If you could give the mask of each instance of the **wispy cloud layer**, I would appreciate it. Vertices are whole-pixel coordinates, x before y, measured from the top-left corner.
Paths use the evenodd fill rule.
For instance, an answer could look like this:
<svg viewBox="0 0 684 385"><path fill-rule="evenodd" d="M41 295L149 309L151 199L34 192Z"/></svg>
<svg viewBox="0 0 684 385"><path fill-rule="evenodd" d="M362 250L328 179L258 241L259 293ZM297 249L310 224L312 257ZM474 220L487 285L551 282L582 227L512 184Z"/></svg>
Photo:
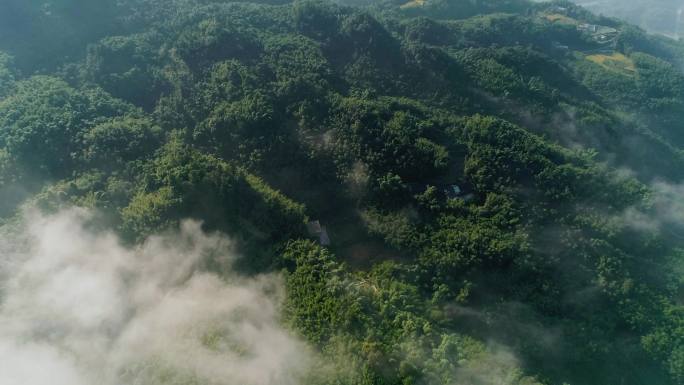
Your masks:
<svg viewBox="0 0 684 385"><path fill-rule="evenodd" d="M209 384L280 385L297 384L307 370L311 357L306 345L289 335L278 323L278 306L283 294L281 280L276 274L247 279L228 273L221 278L199 268L207 258L217 259L227 267L233 258L228 240L221 236L204 234L197 223L186 222L178 233L150 238L142 246L133 249L122 246L113 232L90 232L84 224L91 218L88 212L74 209L50 216L27 213L18 227L12 230L6 227L0 236L0 370L5 385L30 385Z"/></svg>

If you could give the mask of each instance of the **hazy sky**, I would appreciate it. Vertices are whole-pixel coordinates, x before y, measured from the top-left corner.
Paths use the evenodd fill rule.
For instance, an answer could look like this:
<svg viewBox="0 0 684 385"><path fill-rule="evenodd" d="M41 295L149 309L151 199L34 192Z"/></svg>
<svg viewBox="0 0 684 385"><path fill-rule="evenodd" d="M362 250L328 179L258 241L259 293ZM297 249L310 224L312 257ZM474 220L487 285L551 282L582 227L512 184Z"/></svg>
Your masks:
<svg viewBox="0 0 684 385"><path fill-rule="evenodd" d="M595 12L610 16L618 17L629 21L649 30L649 31L671 35L678 35L680 27L682 9L684 9L684 0L574 0L575 2L588 8Z"/></svg>

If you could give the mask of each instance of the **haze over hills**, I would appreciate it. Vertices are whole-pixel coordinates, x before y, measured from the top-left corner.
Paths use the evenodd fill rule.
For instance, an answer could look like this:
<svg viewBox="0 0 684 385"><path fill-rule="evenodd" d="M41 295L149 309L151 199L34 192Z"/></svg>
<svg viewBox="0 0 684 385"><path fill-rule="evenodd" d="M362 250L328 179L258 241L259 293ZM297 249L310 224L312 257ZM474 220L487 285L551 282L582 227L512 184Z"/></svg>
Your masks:
<svg viewBox="0 0 684 385"><path fill-rule="evenodd" d="M684 385L684 44L615 18L598 15L567 1L485 0L288 1L162 0L8 0L0 2L0 384L5 385L310 385L533 385Z"/></svg>
<svg viewBox="0 0 684 385"><path fill-rule="evenodd" d="M677 38L681 37L682 29L682 12L684 9L684 2L678 0L575 0L576 3L585 7L597 13L626 20L652 32L658 33Z"/></svg>

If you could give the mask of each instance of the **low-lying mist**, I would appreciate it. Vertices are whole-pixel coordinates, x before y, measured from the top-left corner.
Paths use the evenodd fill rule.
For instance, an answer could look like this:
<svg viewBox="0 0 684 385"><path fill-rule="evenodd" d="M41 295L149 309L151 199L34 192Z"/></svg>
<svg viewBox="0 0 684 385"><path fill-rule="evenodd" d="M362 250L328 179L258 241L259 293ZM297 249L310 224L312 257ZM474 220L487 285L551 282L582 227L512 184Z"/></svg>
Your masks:
<svg viewBox="0 0 684 385"><path fill-rule="evenodd" d="M86 224L93 216L85 210L72 209L51 215L28 212L13 227L5 226L0 234L0 370L3 385L20 385L217 384L266 385L299 383L310 364L311 356L305 344L290 335L278 324L279 306L283 293L281 278L275 274L246 279L230 273L229 267L234 257L229 240L222 236L204 234L197 222L185 222L177 232L149 238L143 245L133 248L124 247L112 232L92 232ZM210 258L227 267L228 272L219 275L202 270L203 262Z"/></svg>

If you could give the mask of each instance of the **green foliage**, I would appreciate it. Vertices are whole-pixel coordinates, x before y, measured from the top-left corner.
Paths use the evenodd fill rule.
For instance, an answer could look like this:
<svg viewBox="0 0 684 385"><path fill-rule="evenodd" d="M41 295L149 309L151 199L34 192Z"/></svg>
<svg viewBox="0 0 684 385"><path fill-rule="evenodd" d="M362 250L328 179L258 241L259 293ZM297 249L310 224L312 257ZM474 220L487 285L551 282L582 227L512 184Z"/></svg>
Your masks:
<svg viewBox="0 0 684 385"><path fill-rule="evenodd" d="M122 211L122 220L124 228L131 234L135 234L142 239L146 236L166 227L170 226L169 214L181 204L181 200L173 191L171 187L166 186L150 193L140 193L134 197L128 205Z"/></svg>
<svg viewBox="0 0 684 385"><path fill-rule="evenodd" d="M92 127L111 118L137 112L133 107L112 97L98 89L77 90L70 87L64 82L56 78L44 76L38 76L17 83L15 92L0 101L0 144L5 150L19 178L27 174L38 177L57 178L67 176L79 166L75 161L83 150L82 143L83 137Z"/></svg>
<svg viewBox="0 0 684 385"><path fill-rule="evenodd" d="M237 267L252 274L282 268L287 290L283 310L283 322L321 353L321 366L311 374L311 383L342 384L683 384L684 369L680 227L684 219L648 185L657 179L677 187L684 177L684 134L678 128L684 115L683 43L650 36L618 21L595 16L567 2L533 4L525 1L354 1L355 7L318 1L237 2L200 0L131 0L86 4L82 1L10 1L0 5L0 72L0 217L8 218L26 201L52 211L71 204L95 208L132 243L194 217L208 230L228 233L241 256ZM581 23L599 24L619 30L614 45L601 43L572 23L556 23L546 17L552 10ZM310 218L326 226L331 242L327 247L303 238ZM151 368L150 381L169 381L173 368Z"/></svg>
<svg viewBox="0 0 684 385"><path fill-rule="evenodd" d="M85 147L84 156L87 162L99 168L120 167L128 162L148 157L161 145L161 129L148 120L128 116L105 122L94 127L83 136Z"/></svg>
<svg viewBox="0 0 684 385"><path fill-rule="evenodd" d="M471 17L480 14L484 14L502 12L510 13L523 11L530 7L529 3L525 1L515 0L506 0L500 1L486 0L464 1L458 1L438 0L436 1L427 3L427 6L415 8L406 8L406 11L412 14L424 15L440 19L459 19Z"/></svg>
<svg viewBox="0 0 684 385"><path fill-rule="evenodd" d="M141 190L122 211L123 230L131 238L140 239L189 217L203 220L207 227L220 229L241 236L245 241L248 248L263 242L279 242L300 233L303 229L305 218L303 206L290 200L264 183L261 179L212 156L203 154L173 139L162 150L154 160L145 166L146 170Z"/></svg>
<svg viewBox="0 0 684 385"><path fill-rule="evenodd" d="M164 93L169 93L171 87L162 70L158 66L164 63L156 46L159 42L159 38L152 34L139 34L141 35L108 37L89 47L85 66L83 70L86 79L95 82L108 92L114 96L131 102L146 109L154 107L156 100Z"/></svg>
<svg viewBox="0 0 684 385"><path fill-rule="evenodd" d="M434 134L432 122L422 119L409 111L402 111L400 104L395 106L392 100L373 102L360 99L347 99L342 102L334 118L337 131L338 150L341 158L346 157L358 158L368 165L372 173L379 175L390 172L401 178L413 181L421 177L433 176L442 173L449 163L449 157L447 149L429 139ZM386 182L380 182L380 186L389 182L389 178Z"/></svg>
<svg viewBox="0 0 684 385"><path fill-rule="evenodd" d="M193 133L194 140L205 146L219 146L213 150L227 158L236 158L248 164L258 164L264 150L268 148L270 143L278 140L277 126L274 120L274 110L267 98L259 94L251 94L238 101L220 103L209 115L207 119L200 123Z"/></svg>
<svg viewBox="0 0 684 385"><path fill-rule="evenodd" d="M10 91L15 79L12 69L12 59L7 53L0 52L0 99L11 92Z"/></svg>
<svg viewBox="0 0 684 385"><path fill-rule="evenodd" d="M282 259L289 263L294 263L295 267L294 273L287 278L288 296L286 307L286 318L311 341L315 343L324 343L331 339L337 332L360 326L356 317L362 317L361 304L347 296L345 278L346 272L327 251L308 241L299 241L288 244Z"/></svg>

